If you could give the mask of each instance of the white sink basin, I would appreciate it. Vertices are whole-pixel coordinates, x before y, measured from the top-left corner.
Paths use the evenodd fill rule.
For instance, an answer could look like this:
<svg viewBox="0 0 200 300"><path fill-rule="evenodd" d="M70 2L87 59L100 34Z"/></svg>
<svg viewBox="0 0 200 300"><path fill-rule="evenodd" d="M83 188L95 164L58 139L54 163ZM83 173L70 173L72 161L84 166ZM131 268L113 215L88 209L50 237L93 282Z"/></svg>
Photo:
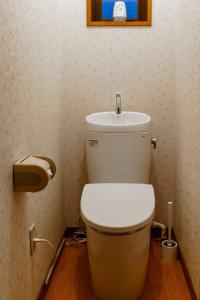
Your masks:
<svg viewBox="0 0 200 300"><path fill-rule="evenodd" d="M137 112L127 112L125 111L120 114L119 115L114 112L103 112L91 114L86 117L87 129L88 131L95 132L138 132L142 131L146 132L151 130L151 118L148 114Z"/></svg>

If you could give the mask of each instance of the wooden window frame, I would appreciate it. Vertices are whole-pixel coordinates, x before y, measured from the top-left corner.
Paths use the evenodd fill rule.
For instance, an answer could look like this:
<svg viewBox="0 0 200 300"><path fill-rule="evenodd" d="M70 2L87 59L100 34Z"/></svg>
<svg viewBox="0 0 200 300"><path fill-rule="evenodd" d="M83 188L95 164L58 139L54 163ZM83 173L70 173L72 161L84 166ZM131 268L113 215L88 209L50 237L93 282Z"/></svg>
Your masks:
<svg viewBox="0 0 200 300"><path fill-rule="evenodd" d="M147 0L147 20L143 21L144 20L128 21L119 22L117 21L105 21L93 20L93 12L92 14L93 9L92 4L93 4L93 0L87 0L87 26L151 26L152 24L152 0Z"/></svg>

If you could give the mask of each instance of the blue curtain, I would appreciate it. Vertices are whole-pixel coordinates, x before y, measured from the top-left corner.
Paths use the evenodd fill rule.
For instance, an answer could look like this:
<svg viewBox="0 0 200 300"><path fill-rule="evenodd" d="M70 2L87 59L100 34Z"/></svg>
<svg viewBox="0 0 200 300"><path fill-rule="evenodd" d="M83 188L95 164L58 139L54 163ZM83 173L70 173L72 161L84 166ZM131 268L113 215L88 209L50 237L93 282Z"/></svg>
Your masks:
<svg viewBox="0 0 200 300"><path fill-rule="evenodd" d="M102 20L112 20L113 18L113 13L114 3L118 0L102 0ZM133 20L138 19L138 0L122 0L126 3L127 15L127 19L129 20Z"/></svg>

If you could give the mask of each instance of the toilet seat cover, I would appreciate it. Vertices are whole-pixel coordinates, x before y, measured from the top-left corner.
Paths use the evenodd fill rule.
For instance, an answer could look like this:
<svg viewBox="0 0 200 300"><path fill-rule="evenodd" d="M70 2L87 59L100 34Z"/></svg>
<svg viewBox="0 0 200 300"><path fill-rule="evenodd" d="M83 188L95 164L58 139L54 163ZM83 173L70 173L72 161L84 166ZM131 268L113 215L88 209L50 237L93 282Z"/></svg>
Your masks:
<svg viewBox="0 0 200 300"><path fill-rule="evenodd" d="M128 232L150 224L155 214L155 200L154 191L152 185L147 184L117 183L99 183L97 184L88 184L84 187L81 200L81 215L85 223L90 226L99 230L113 233Z"/></svg>

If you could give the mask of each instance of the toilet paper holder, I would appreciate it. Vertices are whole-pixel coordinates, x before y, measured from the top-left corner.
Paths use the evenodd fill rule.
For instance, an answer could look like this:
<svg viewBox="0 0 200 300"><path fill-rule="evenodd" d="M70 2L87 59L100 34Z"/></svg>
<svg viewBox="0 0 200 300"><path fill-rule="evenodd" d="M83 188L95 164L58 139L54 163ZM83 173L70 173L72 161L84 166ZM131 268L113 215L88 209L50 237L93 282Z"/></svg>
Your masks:
<svg viewBox="0 0 200 300"><path fill-rule="evenodd" d="M25 156L13 164L13 181L14 191L17 192L37 192L45 188L49 182L49 180L53 178L55 176L56 172L56 166L53 160L48 157L44 156Z"/></svg>

